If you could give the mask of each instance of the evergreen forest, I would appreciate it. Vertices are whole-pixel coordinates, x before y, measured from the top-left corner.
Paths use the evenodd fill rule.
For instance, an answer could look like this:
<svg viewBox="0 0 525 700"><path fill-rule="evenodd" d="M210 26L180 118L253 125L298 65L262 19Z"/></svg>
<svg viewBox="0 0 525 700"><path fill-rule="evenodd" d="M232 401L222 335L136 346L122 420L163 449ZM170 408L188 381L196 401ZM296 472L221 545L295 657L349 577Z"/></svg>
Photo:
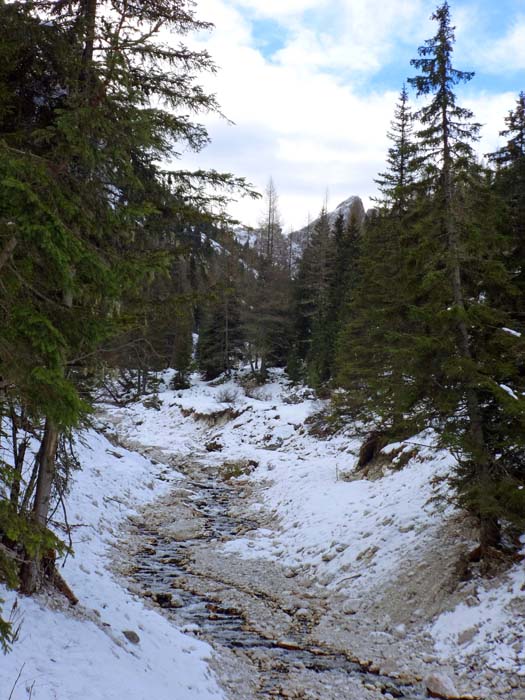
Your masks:
<svg viewBox="0 0 525 700"><path fill-rule="evenodd" d="M264 386L270 367L284 368L291 382L311 387L329 406L322 418L325 430L355 429L366 453L432 429L440 446L455 455L455 469L448 475L456 505L474 518L479 527L478 560L514 553L525 524L525 92L521 92L501 117L502 147L481 157L476 147L482 126L457 97L457 88L474 79L473 73L455 66L453 18L447 1L432 16L435 34L416 48L392 118L384 169L375 179L379 195L366 214L357 198L333 215L324 204L317 218L300 231L284 234L276 185L271 178L262 196L241 174L177 169L177 158L186 149L200 151L210 140L200 116L221 110L216 98L201 87L200 77L216 70L212 57L183 41L192 33L210 28L189 0L34 0L0 4L0 447L0 581L29 595L51 584L67 588L55 563L70 551L68 536L53 526L56 511L67 513L69 484L79 467L74 444L101 402L155 401L159 372L175 369L172 388L184 392L194 371L212 382L248 366L254 384ZM231 198L260 197L261 221L249 229L225 214ZM13 628L0 614L0 640L5 651L13 641Z"/></svg>

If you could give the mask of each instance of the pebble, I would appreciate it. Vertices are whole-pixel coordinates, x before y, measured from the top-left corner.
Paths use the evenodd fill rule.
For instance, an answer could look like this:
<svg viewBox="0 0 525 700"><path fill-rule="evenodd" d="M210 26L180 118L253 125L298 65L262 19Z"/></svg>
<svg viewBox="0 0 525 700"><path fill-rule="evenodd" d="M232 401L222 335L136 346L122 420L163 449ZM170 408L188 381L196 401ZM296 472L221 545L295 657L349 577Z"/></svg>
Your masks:
<svg viewBox="0 0 525 700"><path fill-rule="evenodd" d="M131 630L123 630L123 634L129 642L136 645L140 642L140 638L138 634L135 632Z"/></svg>
<svg viewBox="0 0 525 700"><path fill-rule="evenodd" d="M356 614L357 611L355 603L352 601L345 601L342 605L342 611L347 615L352 615Z"/></svg>
<svg viewBox="0 0 525 700"><path fill-rule="evenodd" d="M333 560L335 558L336 554L335 552L325 552L322 556L322 560L325 562L329 562Z"/></svg>

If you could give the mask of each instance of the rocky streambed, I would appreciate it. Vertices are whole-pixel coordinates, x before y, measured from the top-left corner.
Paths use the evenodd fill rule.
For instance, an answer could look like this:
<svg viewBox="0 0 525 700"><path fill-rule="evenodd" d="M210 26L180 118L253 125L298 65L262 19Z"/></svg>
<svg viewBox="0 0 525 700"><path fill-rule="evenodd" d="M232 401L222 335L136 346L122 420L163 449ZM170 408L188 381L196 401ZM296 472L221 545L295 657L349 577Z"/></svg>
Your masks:
<svg viewBox="0 0 525 700"><path fill-rule="evenodd" d="M316 700L370 700L400 698L415 700L427 697L426 689L418 676L380 667L381 663L357 655L355 643L349 646L349 630L338 625L339 616L345 617L327 590L298 572L273 561L243 558L223 552L222 543L243 535L261 525L243 514L243 502L249 495L249 484L238 479L228 481L221 478L221 471L195 461L182 463L164 454L161 461L170 461L187 476L167 496L148 507L130 523L125 559L130 563L125 572L132 590L148 599L179 627L207 641L216 650L212 665L228 697L232 700L254 700L276 697Z"/></svg>

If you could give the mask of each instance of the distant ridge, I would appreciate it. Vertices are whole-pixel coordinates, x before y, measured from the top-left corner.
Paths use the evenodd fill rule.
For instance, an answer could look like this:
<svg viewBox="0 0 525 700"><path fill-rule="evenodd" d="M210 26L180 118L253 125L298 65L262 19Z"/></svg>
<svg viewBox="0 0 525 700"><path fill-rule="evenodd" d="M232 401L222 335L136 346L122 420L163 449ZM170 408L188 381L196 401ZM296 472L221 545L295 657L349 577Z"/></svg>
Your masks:
<svg viewBox="0 0 525 700"><path fill-rule="evenodd" d="M355 216L358 223L361 227L365 219L366 215L363 203L360 197L355 195L349 197L337 205L335 209L328 213L329 224L333 227L339 215L342 213L344 222L347 223L351 215ZM301 249L303 249L312 231L319 220L319 216L301 229L294 231L290 234L293 238L295 244Z"/></svg>

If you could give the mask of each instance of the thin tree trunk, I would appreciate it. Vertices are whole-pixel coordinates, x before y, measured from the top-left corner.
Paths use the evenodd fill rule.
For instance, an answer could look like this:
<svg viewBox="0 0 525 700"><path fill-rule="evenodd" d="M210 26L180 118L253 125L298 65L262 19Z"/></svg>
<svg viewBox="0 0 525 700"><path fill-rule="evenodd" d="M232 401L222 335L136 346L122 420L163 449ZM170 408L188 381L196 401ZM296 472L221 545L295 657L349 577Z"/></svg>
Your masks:
<svg viewBox="0 0 525 700"><path fill-rule="evenodd" d="M225 315L224 340L225 348L224 363L227 375L230 376L230 353L229 322L229 301L228 296L226 296L225 309Z"/></svg>
<svg viewBox="0 0 525 700"><path fill-rule="evenodd" d="M6 243L4 247L0 252L0 271L6 265L18 244L18 238L13 235Z"/></svg>
<svg viewBox="0 0 525 700"><path fill-rule="evenodd" d="M84 48L82 58L82 67L81 80L84 84L89 95L91 91L92 85L92 68L94 52L94 47L96 31L96 17L98 0L83 0L83 14L84 44Z"/></svg>
<svg viewBox="0 0 525 700"><path fill-rule="evenodd" d="M11 412L12 440L14 471L13 478L11 482L10 501L13 507L18 510L21 488L22 477L24 461L28 443L27 438L23 438L22 442L18 445L16 418L14 411Z"/></svg>
<svg viewBox="0 0 525 700"><path fill-rule="evenodd" d="M39 463L39 469L33 512L36 522L44 528L47 524L47 518L49 511L50 501L52 488L55 472L55 461L58 444L59 432L57 428L51 420L47 418L45 426Z"/></svg>
<svg viewBox="0 0 525 700"><path fill-rule="evenodd" d="M36 490L32 514L35 523L42 528L46 528L49 511L52 488L55 474L55 464L59 433L58 429L50 419L46 419L43 438L38 455L38 473ZM38 588L40 581L40 565L42 552L38 550L31 556L26 558L21 573L21 591L27 594L33 593Z"/></svg>

